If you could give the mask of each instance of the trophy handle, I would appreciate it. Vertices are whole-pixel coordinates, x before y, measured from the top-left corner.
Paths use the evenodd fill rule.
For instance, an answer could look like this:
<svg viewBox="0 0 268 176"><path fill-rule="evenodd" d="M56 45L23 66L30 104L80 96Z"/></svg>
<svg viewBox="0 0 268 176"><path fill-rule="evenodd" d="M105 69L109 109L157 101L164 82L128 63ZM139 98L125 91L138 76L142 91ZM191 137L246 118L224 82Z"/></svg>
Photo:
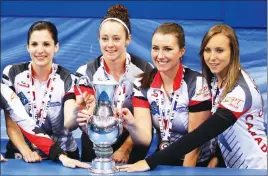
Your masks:
<svg viewBox="0 0 268 176"><path fill-rule="evenodd" d="M83 76L79 77L76 83L77 88L81 96L83 94L80 88L79 82L84 79L85 80L86 80L85 84L83 85L89 86L90 85L91 86L93 90L95 95L96 95L96 92L94 87L88 76Z"/></svg>
<svg viewBox="0 0 268 176"><path fill-rule="evenodd" d="M119 130L118 132L118 136L120 136L122 134L123 130L123 125L122 114L122 110L125 99L125 94L123 93L124 89L124 84L122 83L120 83L116 85L116 90L114 91L113 102L114 102L113 105L114 110L115 108L120 110L119 114L119 118L116 118L116 120L118 123ZM118 93L120 90L120 95L118 95ZM117 102L114 101L117 100Z"/></svg>
<svg viewBox="0 0 268 176"><path fill-rule="evenodd" d="M96 95L96 92L93 84L90 80L88 76L82 76L78 78L76 84L78 90L81 96L83 93L80 88L79 82L84 79L85 80L87 81L85 82L84 85L89 86L89 84L92 88L94 92L94 95ZM89 108L87 104L85 108L87 110ZM90 123L90 122L91 121L87 122Z"/></svg>
<svg viewBox="0 0 268 176"><path fill-rule="evenodd" d="M123 83L119 83L118 85L117 83L116 90L114 92L113 100L111 101L115 102L113 104L113 108L116 109L120 109L119 117L121 118L117 118L117 121L121 124L123 122L121 117L122 115L122 110L125 99L125 94L123 93L124 89L124 85ZM120 95L118 95L118 93L119 91ZM115 101L116 99L117 101L117 102Z"/></svg>
<svg viewBox="0 0 268 176"><path fill-rule="evenodd" d="M84 75L85 76L82 76L77 79L76 86L81 96L83 93L80 88L80 85L79 84L81 80L86 80L84 84L84 85L88 87L91 86L94 92L94 95L96 95L96 92L93 84L90 80L89 77ZM86 133L88 136L88 124L91 123L92 118L90 118L90 119L86 124L85 129L86 127ZM87 110L89 108L87 104L85 108Z"/></svg>

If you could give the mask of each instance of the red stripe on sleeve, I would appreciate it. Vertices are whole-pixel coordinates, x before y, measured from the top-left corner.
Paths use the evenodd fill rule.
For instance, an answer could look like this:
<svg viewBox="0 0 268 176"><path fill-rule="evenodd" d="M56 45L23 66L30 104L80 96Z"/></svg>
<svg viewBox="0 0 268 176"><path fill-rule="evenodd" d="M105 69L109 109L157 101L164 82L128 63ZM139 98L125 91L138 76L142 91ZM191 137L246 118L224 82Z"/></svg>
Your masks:
<svg viewBox="0 0 268 176"><path fill-rule="evenodd" d="M49 155L49 152L52 145L54 145L54 141L51 138L43 136L39 136L35 134L31 134L26 131L19 126L20 129L27 139L37 147L41 150L47 155Z"/></svg>
<svg viewBox="0 0 268 176"><path fill-rule="evenodd" d="M94 90L91 88L84 86L80 86L80 90L83 92L87 91L90 95L94 95ZM76 85L74 87L74 91L75 95L80 95L80 94Z"/></svg>
<svg viewBox="0 0 268 176"><path fill-rule="evenodd" d="M231 110L227 108L221 104L220 103L219 107L222 108L230 110L234 116L238 119L250 109L250 107L245 110L241 112L236 112Z"/></svg>
<svg viewBox="0 0 268 176"><path fill-rule="evenodd" d="M132 102L133 103L133 107L139 107L146 108L150 108L149 102L145 100L135 97L133 97Z"/></svg>
<svg viewBox="0 0 268 176"><path fill-rule="evenodd" d="M190 101L188 106L192 106L200 103L203 101L199 101L191 100Z"/></svg>
<svg viewBox="0 0 268 176"><path fill-rule="evenodd" d="M187 106L191 106L196 105L205 101L210 101L211 102L212 101L211 97L210 99L201 101L190 100L189 105Z"/></svg>

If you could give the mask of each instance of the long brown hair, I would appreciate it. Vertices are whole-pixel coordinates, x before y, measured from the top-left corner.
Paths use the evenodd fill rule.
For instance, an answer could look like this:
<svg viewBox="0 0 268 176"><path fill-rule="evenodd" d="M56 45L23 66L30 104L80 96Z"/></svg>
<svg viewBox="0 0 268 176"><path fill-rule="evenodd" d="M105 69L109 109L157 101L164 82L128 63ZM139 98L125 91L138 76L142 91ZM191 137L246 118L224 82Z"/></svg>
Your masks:
<svg viewBox="0 0 268 176"><path fill-rule="evenodd" d="M220 100L222 100L230 90L234 87L237 82L239 77L239 73L242 68L240 61L239 46L238 39L235 32L230 26L223 24L218 24L214 26L205 34L203 38L199 54L200 56L202 68L202 72L205 77L209 83L212 81L213 74L210 70L206 64L204 60L204 50L207 44L213 36L217 35L218 34L222 34L226 36L229 40L229 45L231 52L230 62L228 66L227 74L225 76L225 84L226 82L225 88L221 97L220 96Z"/></svg>
<svg viewBox="0 0 268 176"><path fill-rule="evenodd" d="M153 34L153 36L158 33L165 34L172 34L176 37L179 48L181 49L185 47L185 36L183 28L178 24L176 23L165 23L156 28L156 29ZM157 69L155 68L150 72L146 72L138 76L138 77L142 77L141 81L141 88L149 88L152 82L154 77L157 72Z"/></svg>

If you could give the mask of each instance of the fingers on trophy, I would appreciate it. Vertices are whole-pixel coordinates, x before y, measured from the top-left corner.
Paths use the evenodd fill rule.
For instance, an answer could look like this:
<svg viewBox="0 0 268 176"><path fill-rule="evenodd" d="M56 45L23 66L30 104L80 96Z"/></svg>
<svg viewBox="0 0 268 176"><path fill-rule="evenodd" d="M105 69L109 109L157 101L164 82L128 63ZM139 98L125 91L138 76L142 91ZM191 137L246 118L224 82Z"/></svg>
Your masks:
<svg viewBox="0 0 268 176"><path fill-rule="evenodd" d="M94 112L88 123L87 128L87 133L90 139L94 144L94 149L96 154L96 158L92 162L92 167L88 170L92 174L112 174L118 172L118 170L115 166L115 163L112 158L113 150L111 145L115 143L123 131L123 127L120 119L115 117L114 114L115 109L121 109L123 104L123 86L118 84L117 82L109 81L99 81L91 82L87 76L81 76L78 80L76 85L79 92L82 93L79 84L80 80L86 80L84 85L91 86L94 91L95 95L95 99L96 103L94 108ZM121 94L117 93L121 91Z"/></svg>

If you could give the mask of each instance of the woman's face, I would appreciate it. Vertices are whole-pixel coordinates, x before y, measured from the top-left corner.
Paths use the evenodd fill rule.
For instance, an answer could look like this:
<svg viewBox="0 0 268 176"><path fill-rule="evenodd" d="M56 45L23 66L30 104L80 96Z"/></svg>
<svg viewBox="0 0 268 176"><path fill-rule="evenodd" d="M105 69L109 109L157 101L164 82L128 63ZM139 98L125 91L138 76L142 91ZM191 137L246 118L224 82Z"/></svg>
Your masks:
<svg viewBox="0 0 268 176"><path fill-rule="evenodd" d="M40 67L51 67L54 55L58 50L59 49L59 45L57 43L56 46L50 32L47 30L39 30L32 32L32 34L30 35L29 44L27 45L27 49L29 53L34 65Z"/></svg>
<svg viewBox="0 0 268 176"><path fill-rule="evenodd" d="M157 69L161 72L177 72L179 60L183 55L185 51L185 49L180 49L178 43L178 41L175 35L171 34L169 34L155 33L152 39L152 44L151 55L153 62Z"/></svg>
<svg viewBox="0 0 268 176"><path fill-rule="evenodd" d="M217 34L211 38L208 42L204 50L203 56L206 64L209 68L211 72L217 74L217 75L222 77L223 79L226 74L227 69L228 71L228 66L230 62L231 56L231 52L229 44L230 41L229 40L225 35L221 34Z"/></svg>
<svg viewBox="0 0 268 176"><path fill-rule="evenodd" d="M123 25L118 22L114 21L107 21L103 24L102 25L99 34L99 41L101 49L101 51L105 59L112 61L115 61L119 59L126 59L122 57L125 56L126 52L126 46L129 44L130 40L131 39L126 39L126 33Z"/></svg>

